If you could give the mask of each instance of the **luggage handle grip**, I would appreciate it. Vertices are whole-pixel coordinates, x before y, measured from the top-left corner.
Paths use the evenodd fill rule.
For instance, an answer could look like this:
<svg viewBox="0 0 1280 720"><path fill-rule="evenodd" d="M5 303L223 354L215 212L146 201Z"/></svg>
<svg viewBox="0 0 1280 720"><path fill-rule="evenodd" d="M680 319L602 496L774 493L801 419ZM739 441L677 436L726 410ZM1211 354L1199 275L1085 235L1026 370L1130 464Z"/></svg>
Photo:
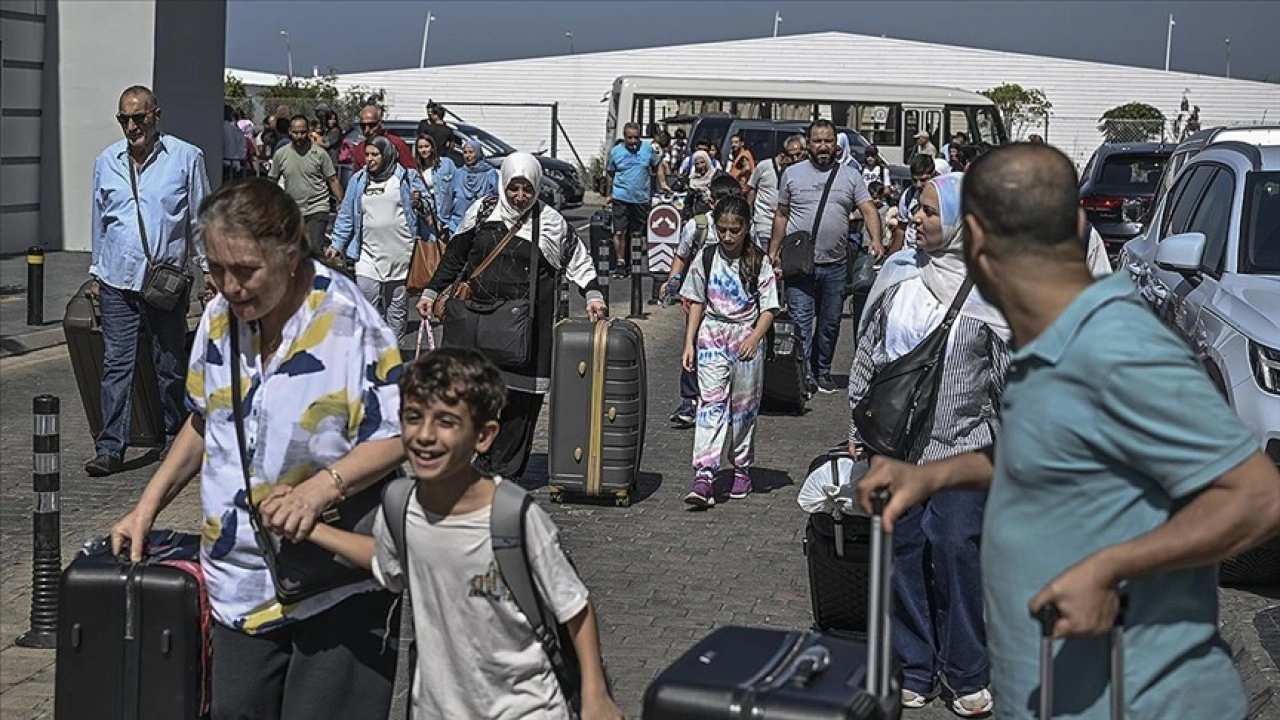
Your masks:
<svg viewBox="0 0 1280 720"><path fill-rule="evenodd" d="M1052 636L1054 626L1061 617L1061 612L1055 603L1049 602L1042 607L1032 615L1041 624L1041 638L1048 638ZM1119 606L1115 622L1115 627L1123 627L1128 605L1128 595L1120 594L1119 599Z"/></svg>
<svg viewBox="0 0 1280 720"><path fill-rule="evenodd" d="M818 675L830 667L831 661L831 655L829 649L821 645L814 645L799 654L792 664L788 674L789 678L788 683L795 688L804 688Z"/></svg>

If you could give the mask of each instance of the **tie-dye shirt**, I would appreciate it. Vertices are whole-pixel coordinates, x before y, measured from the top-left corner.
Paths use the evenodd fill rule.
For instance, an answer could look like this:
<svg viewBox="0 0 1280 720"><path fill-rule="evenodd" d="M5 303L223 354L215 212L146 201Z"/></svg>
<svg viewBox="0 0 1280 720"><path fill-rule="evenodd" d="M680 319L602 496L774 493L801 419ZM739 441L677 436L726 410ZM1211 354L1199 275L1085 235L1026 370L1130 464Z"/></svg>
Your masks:
<svg viewBox="0 0 1280 720"><path fill-rule="evenodd" d="M315 273L311 291L297 312L284 325L280 349L263 368L260 353L261 331L257 322L240 323L241 373L246 443L250 459L254 503L260 502L277 484L296 485L346 455L358 442L398 436L400 356L394 336L352 281L314 261ZM231 400L230 341L230 308L220 295L207 306L195 338L187 379L188 406L206 419L205 454L200 478L204 520L201 557L214 616L219 622L253 635L324 611L351 595L374 589L373 581L349 585L285 607L276 600L273 584L249 521Z"/></svg>
<svg viewBox="0 0 1280 720"><path fill-rule="evenodd" d="M690 261L688 276L682 287L681 296L691 301L705 304L706 317L730 323L754 324L761 312L770 311L777 312L780 308L776 282L771 263L767 257L763 257L757 278L758 288L758 298L753 296L752 289L744 286L740 279L739 270L740 258L731 260L725 257L718 246L714 246L709 282L704 276L704 260L701 252Z"/></svg>

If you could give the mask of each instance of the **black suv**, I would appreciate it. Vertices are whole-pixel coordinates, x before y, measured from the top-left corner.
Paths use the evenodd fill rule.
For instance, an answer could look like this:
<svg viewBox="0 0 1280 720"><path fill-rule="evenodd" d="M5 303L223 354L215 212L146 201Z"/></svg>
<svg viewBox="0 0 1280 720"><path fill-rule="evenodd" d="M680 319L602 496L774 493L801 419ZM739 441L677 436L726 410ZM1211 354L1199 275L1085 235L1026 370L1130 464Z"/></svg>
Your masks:
<svg viewBox="0 0 1280 720"><path fill-rule="evenodd" d="M538 159L543 171L543 182L539 192L540 199L558 210L582 205L583 200L583 187L577 170L567 162L554 158L539 156ZM476 140L482 147L486 160L496 168L500 168L503 159L517 150L487 131L472 125L460 123L450 123L457 133ZM383 124L386 131L401 138L412 147L416 137L418 122L409 120L385 120ZM343 137L344 142L359 143L363 137L360 127L354 124ZM339 169L344 184L354 172L354 168L344 167ZM451 156L457 164L461 165L461 154L455 151Z"/></svg>
<svg viewBox="0 0 1280 720"><path fill-rule="evenodd" d="M1147 215L1161 175L1176 146L1172 143L1105 143L1097 149L1082 172L1079 191L1079 202L1089 221L1102 237L1109 256L1115 259L1123 244L1140 233L1143 225L1141 218Z"/></svg>

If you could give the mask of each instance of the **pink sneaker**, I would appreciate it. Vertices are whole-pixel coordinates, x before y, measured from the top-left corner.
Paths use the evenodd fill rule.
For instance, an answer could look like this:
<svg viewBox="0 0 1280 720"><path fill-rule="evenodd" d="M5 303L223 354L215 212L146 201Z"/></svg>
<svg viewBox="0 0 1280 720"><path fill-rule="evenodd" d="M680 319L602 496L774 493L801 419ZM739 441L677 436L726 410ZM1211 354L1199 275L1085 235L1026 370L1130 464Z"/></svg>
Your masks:
<svg viewBox="0 0 1280 720"><path fill-rule="evenodd" d="M742 499L747 497L752 491L752 483L748 473L735 471L729 495L730 499Z"/></svg>
<svg viewBox="0 0 1280 720"><path fill-rule="evenodd" d="M698 508L709 508L714 506L715 502L713 489L710 483L702 480L696 480L693 484L692 490L684 498L684 502Z"/></svg>

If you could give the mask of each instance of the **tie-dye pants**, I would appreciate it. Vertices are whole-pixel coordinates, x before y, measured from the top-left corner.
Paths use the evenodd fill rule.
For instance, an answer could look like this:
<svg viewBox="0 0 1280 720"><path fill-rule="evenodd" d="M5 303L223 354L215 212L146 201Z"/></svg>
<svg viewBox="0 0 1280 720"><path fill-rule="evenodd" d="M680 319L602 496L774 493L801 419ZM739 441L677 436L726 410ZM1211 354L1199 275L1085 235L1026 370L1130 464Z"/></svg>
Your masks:
<svg viewBox="0 0 1280 720"><path fill-rule="evenodd" d="M721 466L721 459L727 443L735 472L744 474L754 460L754 434L762 391L765 344L762 340L753 359L749 361L738 360L739 345L752 333L752 324L723 321L706 316L697 336L697 374L700 396L696 422L692 463L696 479L710 483Z"/></svg>

